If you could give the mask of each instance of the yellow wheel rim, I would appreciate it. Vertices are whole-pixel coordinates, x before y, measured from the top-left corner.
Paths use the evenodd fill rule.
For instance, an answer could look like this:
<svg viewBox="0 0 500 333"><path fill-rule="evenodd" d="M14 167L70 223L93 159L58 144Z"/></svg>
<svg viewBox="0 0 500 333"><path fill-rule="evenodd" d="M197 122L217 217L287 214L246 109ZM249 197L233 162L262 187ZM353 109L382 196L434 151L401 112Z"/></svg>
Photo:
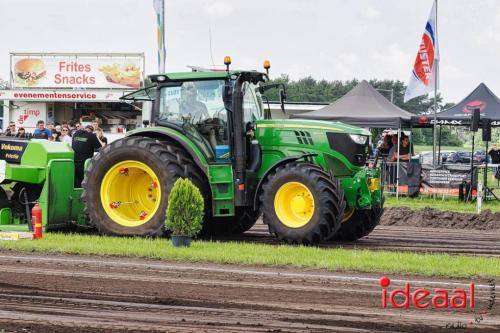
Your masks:
<svg viewBox="0 0 500 333"><path fill-rule="evenodd" d="M280 221L289 228L299 228L305 226L311 219L314 213L315 204L314 203L314 198L310 190L303 184L299 182L289 182L282 185L278 190L275 196L274 203L275 211Z"/></svg>
<svg viewBox="0 0 500 333"><path fill-rule="evenodd" d="M161 201L161 187L157 176L153 170L145 164L137 161L127 160L116 164L106 173L102 181L100 189L101 203L107 215L115 222L120 225L127 227L136 227L148 222L157 211Z"/></svg>
<svg viewBox="0 0 500 333"><path fill-rule="evenodd" d="M347 222L352 216L354 214L355 210L353 207L347 207L345 210L343 219L342 219L341 223Z"/></svg>

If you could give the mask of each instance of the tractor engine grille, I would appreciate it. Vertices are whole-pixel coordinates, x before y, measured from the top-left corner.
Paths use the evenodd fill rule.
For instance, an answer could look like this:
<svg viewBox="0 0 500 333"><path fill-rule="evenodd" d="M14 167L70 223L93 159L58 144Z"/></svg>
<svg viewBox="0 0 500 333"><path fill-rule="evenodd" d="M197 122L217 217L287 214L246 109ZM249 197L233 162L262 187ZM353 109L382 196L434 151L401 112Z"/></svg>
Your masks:
<svg viewBox="0 0 500 333"><path fill-rule="evenodd" d="M345 156L353 165L358 166L364 166L367 160L368 156L369 148L369 143L367 139L366 144L359 144L355 142L350 138L349 134L344 133L340 133L328 132L327 137L329 144L330 148L337 151Z"/></svg>

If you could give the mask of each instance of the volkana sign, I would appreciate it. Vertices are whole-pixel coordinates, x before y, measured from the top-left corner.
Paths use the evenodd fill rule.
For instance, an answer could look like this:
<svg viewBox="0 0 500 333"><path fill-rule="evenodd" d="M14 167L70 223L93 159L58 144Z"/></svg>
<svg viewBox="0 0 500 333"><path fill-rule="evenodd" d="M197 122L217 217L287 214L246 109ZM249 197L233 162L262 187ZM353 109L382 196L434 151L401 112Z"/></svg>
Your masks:
<svg viewBox="0 0 500 333"><path fill-rule="evenodd" d="M140 88L144 73L144 56L140 54L54 54L32 53L11 53L11 87L16 88L119 88Z"/></svg>

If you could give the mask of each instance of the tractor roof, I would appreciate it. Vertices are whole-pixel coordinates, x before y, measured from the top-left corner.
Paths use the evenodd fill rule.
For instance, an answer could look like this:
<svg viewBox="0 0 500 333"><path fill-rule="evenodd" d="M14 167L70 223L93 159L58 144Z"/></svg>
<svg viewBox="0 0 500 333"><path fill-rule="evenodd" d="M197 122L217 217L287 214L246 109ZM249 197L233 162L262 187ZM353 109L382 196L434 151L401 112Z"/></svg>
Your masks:
<svg viewBox="0 0 500 333"><path fill-rule="evenodd" d="M255 71L233 70L228 71L204 71L182 72L176 72L172 73L158 74L150 75L149 78L152 82L161 82L157 79L162 76L166 77L166 81L183 81L200 80L221 79L225 79L233 75L239 75L243 73L247 73L255 75L261 75L267 78L267 74Z"/></svg>

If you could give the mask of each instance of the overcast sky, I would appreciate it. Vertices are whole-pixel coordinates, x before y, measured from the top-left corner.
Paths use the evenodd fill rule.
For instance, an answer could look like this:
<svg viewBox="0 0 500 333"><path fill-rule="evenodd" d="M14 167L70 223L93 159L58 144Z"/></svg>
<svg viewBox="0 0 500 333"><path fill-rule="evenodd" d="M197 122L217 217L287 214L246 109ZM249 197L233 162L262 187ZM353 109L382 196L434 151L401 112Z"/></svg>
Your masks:
<svg viewBox="0 0 500 333"><path fill-rule="evenodd" d="M432 5L432 0L243 0L166 0L166 21L167 71L185 70L187 65L211 66L212 62L209 44L209 30L211 30L213 62L221 65L224 55L231 55L234 68L260 69L265 58L272 62L271 76L287 73L294 79L310 75L318 79L399 79L407 83L425 23ZM146 57L146 74L157 72L156 53L156 20L151 0L0 0L0 78L9 79L9 52L144 52ZM441 92L447 102L458 102L482 81L500 96L500 0L438 0L438 31L441 59L440 72Z"/></svg>

